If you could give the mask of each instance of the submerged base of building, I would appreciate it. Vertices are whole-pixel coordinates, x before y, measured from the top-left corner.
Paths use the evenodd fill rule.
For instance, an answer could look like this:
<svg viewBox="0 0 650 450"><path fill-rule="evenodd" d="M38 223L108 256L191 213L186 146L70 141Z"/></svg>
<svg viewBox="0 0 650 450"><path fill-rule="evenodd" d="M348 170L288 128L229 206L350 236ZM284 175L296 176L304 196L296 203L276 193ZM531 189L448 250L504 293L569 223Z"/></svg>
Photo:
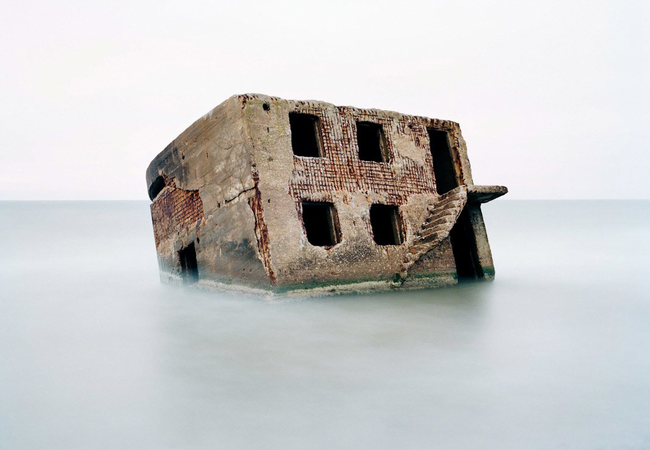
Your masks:
<svg viewBox="0 0 650 450"><path fill-rule="evenodd" d="M404 281L392 279L388 280L382 279L327 283L306 283L280 287L274 286L264 288L259 286L234 283L227 280L220 281L210 278L198 279L190 281L175 273L161 272L161 281L166 284L181 286L203 291L225 292L255 296L271 299L313 297L353 294L366 294L387 291L401 290L406 291L438 288L456 286L459 282L471 280L470 278L459 278L456 272L429 274L425 276L408 278ZM490 281L494 280L494 270L488 270L490 275L486 274L481 280Z"/></svg>
<svg viewBox="0 0 650 450"><path fill-rule="evenodd" d="M418 289L452 285L462 278L491 280L494 276L494 268L480 205L508 192L503 186L478 186L473 183L465 144L458 123L379 110L338 107L324 102L283 100L266 95L235 95L193 124L153 160L146 172L158 259L162 281L205 289L232 290L268 296L306 296L399 289Z"/></svg>

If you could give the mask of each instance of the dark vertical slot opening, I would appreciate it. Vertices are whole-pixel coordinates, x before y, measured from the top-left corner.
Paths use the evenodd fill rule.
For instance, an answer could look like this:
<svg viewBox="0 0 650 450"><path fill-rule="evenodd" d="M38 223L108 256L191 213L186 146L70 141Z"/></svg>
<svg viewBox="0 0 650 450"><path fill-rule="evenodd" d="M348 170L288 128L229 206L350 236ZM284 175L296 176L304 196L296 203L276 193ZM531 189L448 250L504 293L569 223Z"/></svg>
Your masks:
<svg viewBox="0 0 650 450"><path fill-rule="evenodd" d="M181 274L184 284L192 284L197 282L199 278L196 254L194 243L191 243L190 245L184 248L179 251L179 257L181 268Z"/></svg>
<svg viewBox="0 0 650 450"><path fill-rule="evenodd" d="M404 241L400 214L397 206L375 204L370 207L370 218L373 234L374 241L379 245L401 245Z"/></svg>
<svg viewBox="0 0 650 450"><path fill-rule="evenodd" d="M447 132L433 129L427 129L430 140L430 149L433 160L433 165L436 181L436 185L438 194L443 194L457 187L458 183L457 181Z"/></svg>
<svg viewBox="0 0 650 450"><path fill-rule="evenodd" d="M337 214L333 204L327 203L302 202L302 218L308 241L315 246L333 246L340 242L340 234Z"/></svg>
<svg viewBox="0 0 650 450"><path fill-rule="evenodd" d="M296 156L315 157L322 157L323 155L320 147L318 133L318 117L312 115L297 113L290 113L289 117L291 133L291 140L293 152Z"/></svg>
<svg viewBox="0 0 650 450"><path fill-rule="evenodd" d="M361 160L379 162L385 162L388 160L387 156L385 139L382 126L381 124L366 122L357 122L357 139L359 151L359 159Z"/></svg>
<svg viewBox="0 0 650 450"><path fill-rule="evenodd" d="M450 233L450 237L459 280L465 280L482 278L482 270L478 258L477 246L475 236L467 208L465 208L459 217L457 222L452 229Z"/></svg>

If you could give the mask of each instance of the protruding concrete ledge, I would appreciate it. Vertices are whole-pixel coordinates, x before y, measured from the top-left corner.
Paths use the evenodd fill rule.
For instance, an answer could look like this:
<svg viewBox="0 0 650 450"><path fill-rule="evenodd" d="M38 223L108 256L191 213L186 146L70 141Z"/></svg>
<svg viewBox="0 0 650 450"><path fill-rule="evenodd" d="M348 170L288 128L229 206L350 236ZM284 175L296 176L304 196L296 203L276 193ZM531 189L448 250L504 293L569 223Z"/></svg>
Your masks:
<svg viewBox="0 0 650 450"><path fill-rule="evenodd" d="M505 186L493 185L468 185L468 203L486 203L504 195L509 191Z"/></svg>

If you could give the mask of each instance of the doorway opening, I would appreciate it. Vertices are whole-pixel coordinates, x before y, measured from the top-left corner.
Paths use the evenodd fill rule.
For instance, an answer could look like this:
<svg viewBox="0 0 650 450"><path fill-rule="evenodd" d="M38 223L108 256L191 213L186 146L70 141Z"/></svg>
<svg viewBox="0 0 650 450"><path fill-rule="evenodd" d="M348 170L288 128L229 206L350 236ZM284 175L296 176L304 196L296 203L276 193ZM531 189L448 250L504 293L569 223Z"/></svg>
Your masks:
<svg viewBox="0 0 650 450"><path fill-rule="evenodd" d="M433 129L428 129L430 141L430 149L433 160L433 165L436 181L437 193L441 195L457 187L458 185L450 147L448 134L447 132Z"/></svg>
<svg viewBox="0 0 650 450"><path fill-rule="evenodd" d="M479 260L476 239L469 211L470 205L467 205L461 213L450 233L450 238L459 281L483 278L483 273ZM446 131L429 128L428 132L430 140L430 149L432 157L437 190L438 194L443 194L459 186L448 135Z"/></svg>
<svg viewBox="0 0 650 450"><path fill-rule="evenodd" d="M193 284L197 282L199 278L196 252L194 242L189 245L178 252L181 268L181 274L184 284Z"/></svg>

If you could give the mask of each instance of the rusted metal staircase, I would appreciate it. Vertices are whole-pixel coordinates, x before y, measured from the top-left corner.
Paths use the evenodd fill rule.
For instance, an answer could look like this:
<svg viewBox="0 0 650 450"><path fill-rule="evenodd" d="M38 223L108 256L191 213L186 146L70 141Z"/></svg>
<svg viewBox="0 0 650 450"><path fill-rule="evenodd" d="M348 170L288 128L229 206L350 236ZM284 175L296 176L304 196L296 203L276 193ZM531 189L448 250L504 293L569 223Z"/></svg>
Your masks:
<svg viewBox="0 0 650 450"><path fill-rule="evenodd" d="M462 185L438 197L435 203L428 206L427 209L428 214L423 224L416 234L412 246L401 264L400 277L401 284L407 279L409 268L428 252L440 244L449 234L467 202L468 194L468 186Z"/></svg>

